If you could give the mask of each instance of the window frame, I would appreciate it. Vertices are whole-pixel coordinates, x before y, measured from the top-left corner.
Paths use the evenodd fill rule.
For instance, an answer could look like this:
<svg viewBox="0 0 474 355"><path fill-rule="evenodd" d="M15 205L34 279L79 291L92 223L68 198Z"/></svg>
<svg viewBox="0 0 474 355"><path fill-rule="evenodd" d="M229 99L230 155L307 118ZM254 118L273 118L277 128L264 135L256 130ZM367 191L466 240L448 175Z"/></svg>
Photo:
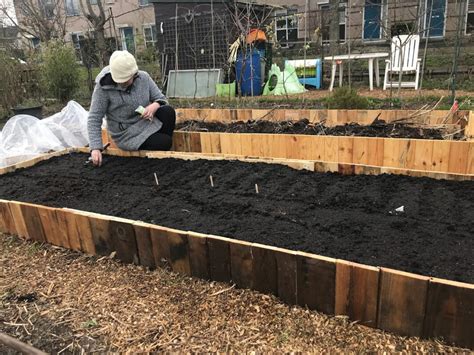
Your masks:
<svg viewBox="0 0 474 355"><path fill-rule="evenodd" d="M339 15L339 19L338 26L344 25L344 39L339 38L338 41L339 44L343 44L347 42L347 18L348 16L347 11L348 5L347 7L347 2L340 2L339 5L338 13ZM320 15L322 15L321 9L326 6L330 7L329 6L329 0L325 0L317 3L318 9L320 11ZM345 22L341 23L340 18L340 14L339 12L340 8L344 8L344 21ZM321 42L324 46L325 45L329 44L329 39L325 40L324 41L323 36L321 36Z"/></svg>
<svg viewBox="0 0 474 355"><path fill-rule="evenodd" d="M381 0L380 26L380 31L379 38L370 38L366 39L364 36L365 31L366 1L364 0L362 19L362 28L361 37L363 42L375 43L380 42L384 42L387 36L384 30L387 26L388 22L388 0Z"/></svg>
<svg viewBox="0 0 474 355"><path fill-rule="evenodd" d="M66 17L74 17L79 16L81 15L80 10L80 6L77 1L78 0L70 0L73 5L74 14L70 14L68 11L68 0L65 0L64 3Z"/></svg>
<svg viewBox="0 0 474 355"><path fill-rule="evenodd" d="M157 39L157 31L156 24L152 23L148 23L150 24L143 24L142 29L143 33L143 37L146 49L147 48L149 47L149 42L152 46L152 48L155 48L156 47ZM149 29L151 32L152 37L152 41L147 41L145 31L145 29ZM153 31L153 26L155 29L155 31Z"/></svg>
<svg viewBox="0 0 474 355"><path fill-rule="evenodd" d="M470 36L474 35L474 27L469 33L467 32L468 28L468 18L470 13L474 14L474 0L467 0L466 3L466 7L465 24L465 28L464 33L466 36ZM469 11L469 2L471 1L473 2L472 7L473 7L472 11Z"/></svg>
<svg viewBox="0 0 474 355"><path fill-rule="evenodd" d="M424 12L423 21L422 38L437 39L441 39L445 38L446 34L447 11L448 9L448 0L443 0L445 3L444 15L443 24L443 33L440 37L440 35L432 36L427 33L431 30L427 28L428 6L428 1L431 1L429 0L425 0L424 3ZM435 0L430 0L433 1Z"/></svg>
<svg viewBox="0 0 474 355"><path fill-rule="evenodd" d="M285 31L285 36L286 40L284 44L280 44L282 48L289 48L290 43L296 43L298 39L299 24L298 17L298 8L289 8L291 9L277 10L274 12L275 24L275 37L279 44L278 37L278 31ZM296 30L296 41L289 41L288 35L290 30ZM293 27L288 27L289 23L288 18L293 16L296 21L296 25ZM283 16L285 21L285 27L278 28L278 21L283 19ZM290 10L293 13L289 13Z"/></svg>

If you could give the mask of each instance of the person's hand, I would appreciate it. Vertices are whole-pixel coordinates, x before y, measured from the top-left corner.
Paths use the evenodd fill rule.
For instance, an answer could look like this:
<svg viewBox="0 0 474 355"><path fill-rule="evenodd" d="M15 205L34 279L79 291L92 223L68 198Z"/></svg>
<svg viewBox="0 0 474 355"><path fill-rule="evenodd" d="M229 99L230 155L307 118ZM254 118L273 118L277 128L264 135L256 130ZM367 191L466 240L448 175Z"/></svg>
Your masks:
<svg viewBox="0 0 474 355"><path fill-rule="evenodd" d="M102 163L102 154L101 150L96 149L91 151L91 155L92 161L94 165L100 167Z"/></svg>
<svg viewBox="0 0 474 355"><path fill-rule="evenodd" d="M160 106L160 104L156 102L154 102L146 107L142 117L151 121L153 118L156 112Z"/></svg>

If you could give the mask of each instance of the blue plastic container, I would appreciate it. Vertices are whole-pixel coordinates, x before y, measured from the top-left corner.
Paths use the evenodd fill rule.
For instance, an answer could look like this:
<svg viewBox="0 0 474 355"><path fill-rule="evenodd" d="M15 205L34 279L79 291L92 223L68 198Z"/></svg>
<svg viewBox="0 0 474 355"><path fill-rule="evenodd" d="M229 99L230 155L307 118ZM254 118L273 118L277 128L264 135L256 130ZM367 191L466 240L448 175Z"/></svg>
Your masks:
<svg viewBox="0 0 474 355"><path fill-rule="evenodd" d="M262 84L263 79L262 77L261 54L255 49L250 56L250 51L245 54L245 57L242 52L239 52L236 62L236 78L243 96L257 96L262 94L263 87Z"/></svg>

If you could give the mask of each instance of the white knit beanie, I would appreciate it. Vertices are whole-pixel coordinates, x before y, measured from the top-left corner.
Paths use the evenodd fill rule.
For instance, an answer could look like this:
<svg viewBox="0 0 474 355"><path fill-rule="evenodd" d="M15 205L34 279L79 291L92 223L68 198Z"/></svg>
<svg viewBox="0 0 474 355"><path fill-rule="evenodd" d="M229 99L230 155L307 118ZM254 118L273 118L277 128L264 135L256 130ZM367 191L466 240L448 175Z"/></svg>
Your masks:
<svg viewBox="0 0 474 355"><path fill-rule="evenodd" d="M138 71L138 67L135 59L133 55L127 51L116 51L111 55L109 63L111 75L113 80L117 83L122 83L126 82L134 76Z"/></svg>

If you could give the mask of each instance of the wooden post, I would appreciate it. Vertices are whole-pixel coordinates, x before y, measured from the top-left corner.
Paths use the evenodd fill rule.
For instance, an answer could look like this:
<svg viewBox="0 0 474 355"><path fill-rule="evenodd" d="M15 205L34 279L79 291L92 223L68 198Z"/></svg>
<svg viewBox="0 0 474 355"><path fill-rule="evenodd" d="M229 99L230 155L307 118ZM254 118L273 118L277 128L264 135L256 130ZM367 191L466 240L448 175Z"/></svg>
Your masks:
<svg viewBox="0 0 474 355"><path fill-rule="evenodd" d="M203 279L208 280L210 279L209 260L209 255L207 243L207 236L203 234L191 232L187 232L188 236L189 250L189 255L191 271L191 275Z"/></svg>

